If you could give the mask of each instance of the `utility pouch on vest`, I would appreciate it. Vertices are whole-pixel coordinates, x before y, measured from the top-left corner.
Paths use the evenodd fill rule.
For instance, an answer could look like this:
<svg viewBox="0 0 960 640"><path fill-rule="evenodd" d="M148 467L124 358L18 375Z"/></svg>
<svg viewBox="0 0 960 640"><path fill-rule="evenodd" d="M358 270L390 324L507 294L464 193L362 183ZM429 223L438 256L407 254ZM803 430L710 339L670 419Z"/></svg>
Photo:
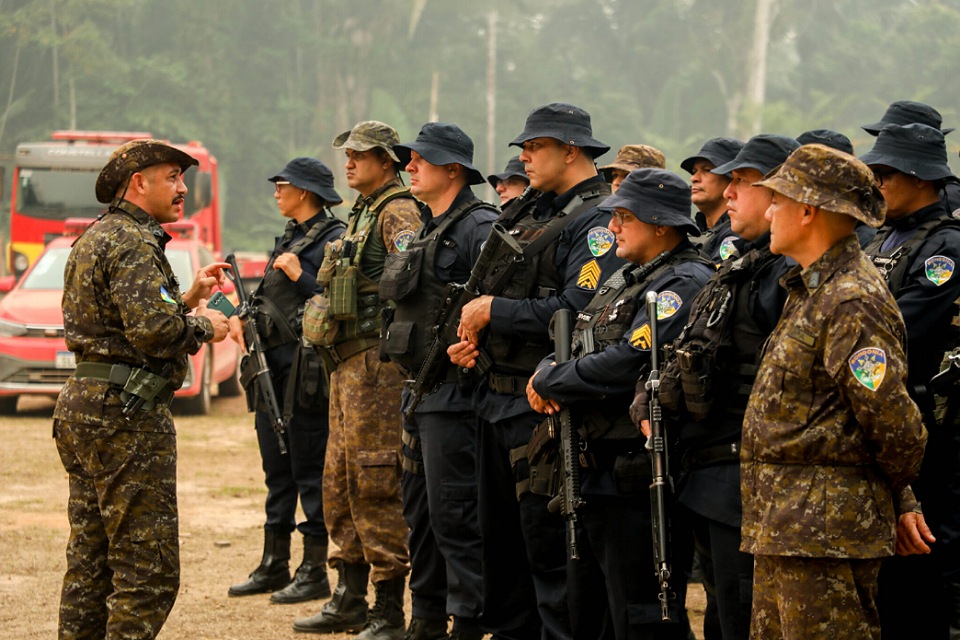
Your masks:
<svg viewBox="0 0 960 640"><path fill-rule="evenodd" d="M419 286L419 277L422 266L424 251L421 247L394 253L390 253L386 256L379 286L380 299L394 301L402 300L412 293Z"/></svg>
<svg viewBox="0 0 960 640"><path fill-rule="evenodd" d="M333 276L330 283L329 296L330 314L338 320L355 320L357 316L357 278L358 270L355 265L349 265L341 274Z"/></svg>
<svg viewBox="0 0 960 640"><path fill-rule="evenodd" d="M336 270L336 265L339 259L339 251L334 245L334 243L328 243L325 247L323 260L317 274L317 283L325 289L329 289L331 281Z"/></svg>
<svg viewBox="0 0 960 640"><path fill-rule="evenodd" d="M416 324L411 321L394 321L386 329L384 336L381 341L383 352L393 361L399 361L402 356L413 354L416 347Z"/></svg>
<svg viewBox="0 0 960 640"><path fill-rule="evenodd" d="M314 349L301 346L299 350L299 359L296 374L296 380L288 380L288 384L294 384L297 388L297 401L300 408L314 412L327 412L329 404L329 391L328 374L323 365L321 357Z"/></svg>
<svg viewBox="0 0 960 640"><path fill-rule="evenodd" d="M706 419L710 412L713 401L713 388L712 373L714 369L712 353L693 341L692 341L676 351L680 374L679 377L684 396L685 405L692 418L698 421Z"/></svg>
<svg viewBox="0 0 960 640"><path fill-rule="evenodd" d="M648 492L652 479L652 468L649 454L645 451L615 456L613 473L618 495L626 497L641 495Z"/></svg>
<svg viewBox="0 0 960 640"><path fill-rule="evenodd" d="M557 453L559 442L557 436L553 431L551 422L549 419L542 422L535 428L527 445L527 458L531 466L538 464L541 460L547 457L555 458Z"/></svg>
<svg viewBox="0 0 960 640"><path fill-rule="evenodd" d="M259 393L256 385L257 369L257 360L249 355L244 355L240 362L240 382L245 392L247 408L249 413L256 410Z"/></svg>
<svg viewBox="0 0 960 640"><path fill-rule="evenodd" d="M315 347L322 347L334 345L340 326L340 322L334 318L330 312L329 298L320 294L316 294L305 302L303 317L303 339L308 346Z"/></svg>

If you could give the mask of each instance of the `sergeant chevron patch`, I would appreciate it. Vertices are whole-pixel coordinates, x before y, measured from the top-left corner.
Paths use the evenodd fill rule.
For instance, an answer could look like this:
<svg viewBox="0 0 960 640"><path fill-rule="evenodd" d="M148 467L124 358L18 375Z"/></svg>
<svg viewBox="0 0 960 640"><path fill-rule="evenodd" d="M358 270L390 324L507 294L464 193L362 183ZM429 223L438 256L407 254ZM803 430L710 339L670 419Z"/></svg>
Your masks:
<svg viewBox="0 0 960 640"><path fill-rule="evenodd" d="M590 290L595 290L599 283L599 279L601 274L601 270L596 259L584 264L580 271L577 284L580 288Z"/></svg>

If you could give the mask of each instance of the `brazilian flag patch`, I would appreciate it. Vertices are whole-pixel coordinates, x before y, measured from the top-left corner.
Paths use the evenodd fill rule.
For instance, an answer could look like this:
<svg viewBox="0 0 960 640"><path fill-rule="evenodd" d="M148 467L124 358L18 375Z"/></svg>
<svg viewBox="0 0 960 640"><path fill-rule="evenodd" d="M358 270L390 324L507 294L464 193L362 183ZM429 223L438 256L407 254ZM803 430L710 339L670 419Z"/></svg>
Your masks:
<svg viewBox="0 0 960 640"><path fill-rule="evenodd" d="M594 259L583 265L580 271L578 279L578 287L589 290L595 290L598 285L601 273L601 269L596 259Z"/></svg>
<svg viewBox="0 0 960 640"><path fill-rule="evenodd" d="M160 288L160 293L161 299L165 302L176 305L177 303L170 295L166 289L162 285Z"/></svg>

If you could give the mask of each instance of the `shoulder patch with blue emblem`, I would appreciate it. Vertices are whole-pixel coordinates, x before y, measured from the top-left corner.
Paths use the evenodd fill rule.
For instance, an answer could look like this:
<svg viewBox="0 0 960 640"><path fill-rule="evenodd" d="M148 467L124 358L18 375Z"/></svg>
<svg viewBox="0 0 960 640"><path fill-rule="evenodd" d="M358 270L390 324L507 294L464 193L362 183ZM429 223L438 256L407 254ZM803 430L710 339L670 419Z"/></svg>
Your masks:
<svg viewBox="0 0 960 640"><path fill-rule="evenodd" d="M598 257L602 256L608 252L613 245L615 237L613 233L607 228L600 226L589 229L587 239L589 248L593 256Z"/></svg>
<svg viewBox="0 0 960 640"><path fill-rule="evenodd" d="M679 295L671 291L666 291L658 293L657 300L657 319L661 320L672 317L681 307L683 302Z"/></svg>
<svg viewBox="0 0 960 640"><path fill-rule="evenodd" d="M176 305L177 303L165 288L166 287L160 286L160 295L162 300L167 303Z"/></svg>
<svg viewBox="0 0 960 640"><path fill-rule="evenodd" d="M886 363L886 355L882 349L870 347L858 350L848 360L849 367L859 383L873 392L877 391L885 375Z"/></svg>
<svg viewBox="0 0 960 640"><path fill-rule="evenodd" d="M950 280L954 274L955 264L953 260L941 255L933 255L925 261L925 276L938 287Z"/></svg>
<svg viewBox="0 0 960 640"><path fill-rule="evenodd" d="M404 251L408 245L413 239L415 234L413 230L402 230L393 237L392 242L398 251Z"/></svg>
<svg viewBox="0 0 960 640"><path fill-rule="evenodd" d="M601 270L596 258L582 265L578 278L578 287L589 290L595 290L599 283L599 279L601 274Z"/></svg>
<svg viewBox="0 0 960 640"><path fill-rule="evenodd" d="M726 236L721 242L719 249L719 253L721 260L725 260L730 257L739 255L739 251L734 243L739 238L736 236Z"/></svg>

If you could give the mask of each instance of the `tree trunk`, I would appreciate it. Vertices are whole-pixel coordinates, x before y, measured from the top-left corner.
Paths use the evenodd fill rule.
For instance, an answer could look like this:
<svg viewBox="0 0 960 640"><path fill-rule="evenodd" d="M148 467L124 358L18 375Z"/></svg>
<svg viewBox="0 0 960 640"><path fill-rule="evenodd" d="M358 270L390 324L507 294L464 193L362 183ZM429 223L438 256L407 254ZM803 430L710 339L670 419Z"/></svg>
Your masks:
<svg viewBox="0 0 960 640"><path fill-rule="evenodd" d="M757 0L754 16L754 33L747 61L747 74L745 89L745 105L750 119L745 128L746 138L760 133L763 125L763 109L765 102L766 74L768 51L771 27L776 10L777 0Z"/></svg>

